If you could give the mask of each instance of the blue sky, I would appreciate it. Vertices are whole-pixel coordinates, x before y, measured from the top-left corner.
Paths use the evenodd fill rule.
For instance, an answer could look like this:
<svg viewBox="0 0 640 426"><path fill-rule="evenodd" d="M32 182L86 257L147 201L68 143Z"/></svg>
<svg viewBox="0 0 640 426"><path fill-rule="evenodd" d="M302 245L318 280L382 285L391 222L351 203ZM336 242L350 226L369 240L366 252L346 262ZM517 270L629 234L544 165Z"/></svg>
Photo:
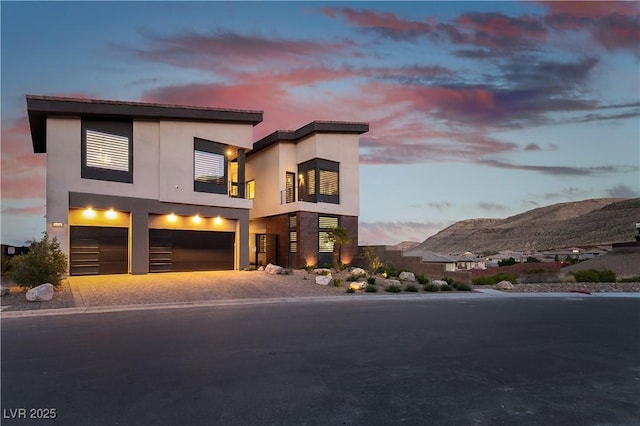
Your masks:
<svg viewBox="0 0 640 426"><path fill-rule="evenodd" d="M420 241L458 220L483 217L506 217L540 206L595 197L640 197L640 5L632 2L41 2L2 2L1 7L2 205L2 243L17 244L39 236L44 229L46 156L32 154L24 94L69 96L264 110L264 120L254 131L256 139L279 129L295 129L314 119L370 122L370 131L361 138L361 191L360 244L392 244L405 240Z"/></svg>

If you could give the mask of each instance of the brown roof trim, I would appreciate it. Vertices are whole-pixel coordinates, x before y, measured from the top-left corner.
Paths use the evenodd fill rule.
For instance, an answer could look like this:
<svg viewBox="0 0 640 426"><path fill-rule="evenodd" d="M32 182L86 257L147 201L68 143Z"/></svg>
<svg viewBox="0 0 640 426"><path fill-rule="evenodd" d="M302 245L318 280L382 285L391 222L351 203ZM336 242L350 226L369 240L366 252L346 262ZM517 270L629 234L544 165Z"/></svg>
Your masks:
<svg viewBox="0 0 640 426"><path fill-rule="evenodd" d="M139 119L170 120L216 122L241 123L250 124L254 126L263 121L263 111L223 109L203 107L135 102L62 97L26 95L27 106L34 152L39 153L46 153L46 117L53 116L70 116Z"/></svg>
<svg viewBox="0 0 640 426"><path fill-rule="evenodd" d="M257 141L253 145L253 150L246 154L248 156L279 142L292 143L296 143L309 136L316 133L362 134L369 131L369 124L360 122L317 121L314 121L294 131L292 130L286 131L280 130L272 133Z"/></svg>

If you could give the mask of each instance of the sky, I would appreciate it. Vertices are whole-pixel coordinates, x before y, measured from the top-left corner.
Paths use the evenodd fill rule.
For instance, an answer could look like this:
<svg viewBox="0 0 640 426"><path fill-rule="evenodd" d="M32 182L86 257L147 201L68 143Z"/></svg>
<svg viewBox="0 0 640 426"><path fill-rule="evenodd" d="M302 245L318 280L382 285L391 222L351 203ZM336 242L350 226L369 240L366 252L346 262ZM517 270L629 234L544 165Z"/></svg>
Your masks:
<svg viewBox="0 0 640 426"><path fill-rule="evenodd" d="M276 130L296 129L313 120L364 121L371 126L360 142L360 244L394 244L406 240L421 241L459 220L490 217L502 218L550 204L595 198L640 196L640 2L75 2L1 2L1 243L20 245L44 233L46 154L33 154L26 113L26 94L153 102L264 111L264 121L254 128L254 141Z"/></svg>

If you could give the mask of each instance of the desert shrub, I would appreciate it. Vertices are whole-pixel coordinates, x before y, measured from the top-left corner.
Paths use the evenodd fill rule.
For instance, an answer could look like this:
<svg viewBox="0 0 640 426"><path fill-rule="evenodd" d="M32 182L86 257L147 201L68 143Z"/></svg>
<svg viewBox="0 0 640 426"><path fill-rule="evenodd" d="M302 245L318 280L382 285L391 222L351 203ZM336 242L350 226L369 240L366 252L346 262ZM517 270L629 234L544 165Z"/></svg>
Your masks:
<svg viewBox="0 0 640 426"><path fill-rule="evenodd" d="M459 281L454 281L452 285L455 290L460 291L471 291L472 289L470 285Z"/></svg>
<svg viewBox="0 0 640 426"><path fill-rule="evenodd" d="M473 285L494 285L501 281L505 280L512 282L516 282L517 278L514 274L503 272L492 276L486 277L480 277L473 279Z"/></svg>
<svg viewBox="0 0 640 426"><path fill-rule="evenodd" d="M329 262L326 262L322 264L322 268L329 269L330 269L334 266Z"/></svg>
<svg viewBox="0 0 640 426"><path fill-rule="evenodd" d="M365 289L366 292L377 292L378 290L376 286L370 284L366 286Z"/></svg>
<svg viewBox="0 0 640 426"><path fill-rule="evenodd" d="M341 287L342 285L342 280L338 278L334 278L336 279L333 279L333 285L336 287Z"/></svg>
<svg viewBox="0 0 640 426"><path fill-rule="evenodd" d="M616 275L613 271L605 269L601 270L589 269L585 270L573 272L574 277L577 282L616 282Z"/></svg>
<svg viewBox="0 0 640 426"><path fill-rule="evenodd" d="M444 277L440 280L447 282L447 284L452 285L453 283L453 279L449 277Z"/></svg>
<svg viewBox="0 0 640 426"><path fill-rule="evenodd" d="M423 285L428 283L428 279L423 275L417 275L416 278L416 280L418 283Z"/></svg>
<svg viewBox="0 0 640 426"><path fill-rule="evenodd" d="M399 277L400 271L393 267L393 266L386 267L384 272L386 273L387 277L395 277L395 278Z"/></svg>
<svg viewBox="0 0 640 426"><path fill-rule="evenodd" d="M440 286L440 290L443 291L451 291L454 289L449 285L448 284Z"/></svg>
<svg viewBox="0 0 640 426"><path fill-rule="evenodd" d="M385 291L393 293L398 293L402 290L400 286L393 284L392 284L385 289Z"/></svg>
<svg viewBox="0 0 640 426"><path fill-rule="evenodd" d="M517 263L515 259L512 257L511 257L507 259L504 259L498 262L498 266L509 266L514 265Z"/></svg>
<svg viewBox="0 0 640 426"><path fill-rule="evenodd" d="M323 270L322 272L321 270L319 275L324 276L330 275L331 273L327 270Z"/></svg>
<svg viewBox="0 0 640 426"><path fill-rule="evenodd" d="M408 292L418 292L418 290L417 286L413 285L414 284L410 284L406 286L405 291Z"/></svg>
<svg viewBox="0 0 640 426"><path fill-rule="evenodd" d="M605 269L604 270L600 270L598 271L600 280L602 282L616 282L616 275L614 271Z"/></svg>
<svg viewBox="0 0 640 426"><path fill-rule="evenodd" d="M355 290L353 288L349 287L348 289L347 287L346 293L355 293Z"/></svg>
<svg viewBox="0 0 640 426"><path fill-rule="evenodd" d="M67 264L67 256L60 250L60 246L56 238L50 239L46 233L40 241L31 241L28 253L14 257L11 261L12 270L9 277L17 284L23 287L31 288L44 283L50 283L56 286L60 284L65 273Z"/></svg>
<svg viewBox="0 0 640 426"><path fill-rule="evenodd" d="M432 284L428 284L424 285L424 290L427 292L436 292L440 290L439 286Z"/></svg>
<svg viewBox="0 0 640 426"><path fill-rule="evenodd" d="M368 277L367 279L367 283L370 285L375 285L376 281L376 278L374 277Z"/></svg>
<svg viewBox="0 0 640 426"><path fill-rule="evenodd" d="M0 262L1 272L1 276L4 277L9 277L13 268L12 265L11 259L10 257L3 254L2 254Z"/></svg>
<svg viewBox="0 0 640 426"><path fill-rule="evenodd" d="M593 269L578 271L577 271L573 273L573 274L577 282L600 282L600 279L598 271Z"/></svg>
<svg viewBox="0 0 640 426"><path fill-rule="evenodd" d="M311 272L315 269L316 269L316 265L305 265L304 269L308 272L310 273Z"/></svg>
<svg viewBox="0 0 640 426"><path fill-rule="evenodd" d="M347 277L347 281L352 282L357 281L359 277L354 275L350 275Z"/></svg>
<svg viewBox="0 0 640 426"><path fill-rule="evenodd" d="M640 276L633 276L631 277L627 277L621 278L617 281L621 282L628 283L640 282Z"/></svg>

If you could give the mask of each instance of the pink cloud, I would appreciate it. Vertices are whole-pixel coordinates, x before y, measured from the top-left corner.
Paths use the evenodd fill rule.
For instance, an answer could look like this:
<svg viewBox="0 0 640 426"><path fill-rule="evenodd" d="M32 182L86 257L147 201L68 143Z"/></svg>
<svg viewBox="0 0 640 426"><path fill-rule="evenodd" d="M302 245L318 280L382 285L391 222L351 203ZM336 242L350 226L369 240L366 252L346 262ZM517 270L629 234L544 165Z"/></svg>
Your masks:
<svg viewBox="0 0 640 426"><path fill-rule="evenodd" d="M45 190L44 186L46 159L44 155L34 155L31 142L28 121L25 117L15 120L10 126L3 126L1 143L2 151L2 177L1 188L3 201L14 199L22 199L44 197Z"/></svg>
<svg viewBox="0 0 640 426"><path fill-rule="evenodd" d="M402 19L393 13L387 12L382 13L368 10L359 11L349 8L337 8L325 7L322 11L327 16L334 19L341 15L348 22L356 26L364 28L368 28L385 31L389 34L393 34L397 35L415 33L427 33L431 31L432 27L429 23Z"/></svg>
<svg viewBox="0 0 640 426"><path fill-rule="evenodd" d="M423 241L430 236L451 224L438 222L437 223L421 222L365 222L361 221L359 224L359 245L394 245L404 241Z"/></svg>

